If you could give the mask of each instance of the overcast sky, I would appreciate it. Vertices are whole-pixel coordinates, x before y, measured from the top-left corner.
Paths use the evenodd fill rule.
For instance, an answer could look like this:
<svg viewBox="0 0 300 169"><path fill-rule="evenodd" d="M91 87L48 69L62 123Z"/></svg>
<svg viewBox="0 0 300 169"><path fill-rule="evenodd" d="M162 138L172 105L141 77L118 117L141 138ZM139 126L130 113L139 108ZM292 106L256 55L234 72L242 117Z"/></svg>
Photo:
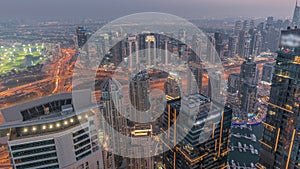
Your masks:
<svg viewBox="0 0 300 169"><path fill-rule="evenodd" d="M42 18L56 19L59 18L71 18L75 19L84 18L113 19L129 14L140 12L162 12L174 14L183 17L232 17L236 16L253 17L262 17L273 16L282 18L291 17L293 13L295 2L295 0L0 0L0 18L24 18L28 19L33 18L37 19Z"/></svg>

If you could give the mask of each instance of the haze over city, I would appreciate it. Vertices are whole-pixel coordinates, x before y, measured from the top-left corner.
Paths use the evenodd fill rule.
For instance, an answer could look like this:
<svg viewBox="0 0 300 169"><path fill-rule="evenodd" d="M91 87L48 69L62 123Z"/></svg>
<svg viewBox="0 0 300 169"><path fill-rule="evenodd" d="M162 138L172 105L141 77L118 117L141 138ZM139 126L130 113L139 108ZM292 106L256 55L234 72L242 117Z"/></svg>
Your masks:
<svg viewBox="0 0 300 169"><path fill-rule="evenodd" d="M295 4L295 0L150 0L72 0L26 0L2 0L0 7L0 18L10 19L14 18L33 19L73 19L73 20L85 18L106 19L114 19L129 14L143 12L160 12L174 14L182 17L193 18L206 17L210 18L214 17L218 18L231 17L263 17L272 16L283 19L287 18L291 18L293 8Z"/></svg>

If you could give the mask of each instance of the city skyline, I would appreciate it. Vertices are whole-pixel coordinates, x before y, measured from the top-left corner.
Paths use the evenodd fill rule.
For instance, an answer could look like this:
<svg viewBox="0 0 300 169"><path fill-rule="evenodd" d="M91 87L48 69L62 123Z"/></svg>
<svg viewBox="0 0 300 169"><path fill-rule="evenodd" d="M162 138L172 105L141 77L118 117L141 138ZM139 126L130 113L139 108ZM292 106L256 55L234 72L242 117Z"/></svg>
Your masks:
<svg viewBox="0 0 300 169"><path fill-rule="evenodd" d="M248 1L236 0L190 0L186 1L174 0L163 1L115 0L69 0L61 1L16 0L12 2L5 0L0 7L0 169L29 169L33 168L56 169L188 169L196 168L215 169L243 168L248 169L267 169L271 168L300 169L300 12L300 0L265 0L261 2L257 0Z"/></svg>

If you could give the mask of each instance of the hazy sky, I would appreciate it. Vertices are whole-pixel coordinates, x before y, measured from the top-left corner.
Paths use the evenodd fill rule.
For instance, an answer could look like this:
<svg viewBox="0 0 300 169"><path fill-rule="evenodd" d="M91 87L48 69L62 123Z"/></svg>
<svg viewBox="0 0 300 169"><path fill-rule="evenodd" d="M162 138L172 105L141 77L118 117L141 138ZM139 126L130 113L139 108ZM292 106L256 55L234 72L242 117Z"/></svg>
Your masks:
<svg viewBox="0 0 300 169"><path fill-rule="evenodd" d="M162 12L174 14L183 17L222 17L226 16L233 17L231 16L260 17L273 16L282 18L291 17L294 9L295 0L0 0L0 18L48 18L52 19L63 18L74 18L72 19L87 18L112 19L129 14L140 12Z"/></svg>

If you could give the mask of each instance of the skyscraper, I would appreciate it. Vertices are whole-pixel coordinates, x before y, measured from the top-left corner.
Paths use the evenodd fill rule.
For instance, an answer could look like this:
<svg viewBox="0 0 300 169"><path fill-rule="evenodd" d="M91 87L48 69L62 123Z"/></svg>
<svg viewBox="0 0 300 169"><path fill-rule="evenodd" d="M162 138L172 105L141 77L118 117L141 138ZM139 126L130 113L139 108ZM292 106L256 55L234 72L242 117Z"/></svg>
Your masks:
<svg viewBox="0 0 300 169"><path fill-rule="evenodd" d="M216 100L220 100L221 98L221 82L222 74L219 72L211 72L213 73L209 73L208 86L208 95L211 99L215 101Z"/></svg>
<svg viewBox="0 0 300 169"><path fill-rule="evenodd" d="M205 60L209 61L210 64L215 63L215 55L216 57L215 50L216 42L214 38L215 37L209 36L208 35L207 44L207 59Z"/></svg>
<svg viewBox="0 0 300 169"><path fill-rule="evenodd" d="M262 51L263 39L262 35L260 31L255 30L251 36L250 49L250 55L253 56L258 56Z"/></svg>
<svg viewBox="0 0 300 169"><path fill-rule="evenodd" d="M239 35L239 33L242 29L242 21L239 20L235 22L234 35L237 36Z"/></svg>
<svg viewBox="0 0 300 169"><path fill-rule="evenodd" d="M256 113L257 109L257 99L256 101L257 93L257 89L259 72L257 68L256 69L256 64L250 57L248 60L243 63L241 67L240 78L240 84L239 91L238 95L240 103L240 110L241 112L239 117L245 120L246 118L247 120L248 114L252 114Z"/></svg>
<svg viewBox="0 0 300 169"><path fill-rule="evenodd" d="M147 65L149 66L156 65L157 63L157 55L156 51L157 45L157 40L155 36L153 35L148 35L148 37L147 35L145 39L146 47L146 51L144 51L148 53L146 53L147 59Z"/></svg>
<svg viewBox="0 0 300 169"><path fill-rule="evenodd" d="M219 57L222 59L223 55L223 40L222 33L220 32L215 32L214 37L216 45L216 51Z"/></svg>
<svg viewBox="0 0 300 169"><path fill-rule="evenodd" d="M241 29L247 32L249 30L250 26L250 24L248 20L244 20L243 25L243 29Z"/></svg>
<svg viewBox="0 0 300 169"><path fill-rule="evenodd" d="M236 93L239 89L240 79L239 74L229 74L228 81L228 89L227 91L231 93Z"/></svg>
<svg viewBox="0 0 300 169"><path fill-rule="evenodd" d="M130 82L130 97L131 103L137 111L147 111L150 107L149 97L150 91L150 79L149 74L145 71L138 71L133 77L131 81Z"/></svg>
<svg viewBox="0 0 300 169"><path fill-rule="evenodd" d="M128 37L128 48L129 48L128 52L128 56L129 68L131 69L136 68L134 67L138 64L139 60L139 51L138 36L132 36Z"/></svg>
<svg viewBox="0 0 300 169"><path fill-rule="evenodd" d="M150 78L148 73L144 70L134 73L133 77L130 82L130 96L131 104L135 109L130 113L131 117L130 127L130 137L136 137L141 138L137 140L133 138L130 142L130 145L132 148L130 153L135 155L137 158L129 158L128 164L128 168L132 169L136 169L143 168L153 169L154 165L153 157L150 157L151 152L152 148L150 144L152 133L152 127L151 123L146 123L143 121L151 121L151 116L146 117L140 112L148 112L150 108ZM140 146L144 144L146 146Z"/></svg>
<svg viewBox="0 0 300 169"><path fill-rule="evenodd" d="M236 57L237 53L238 38L237 36L231 36L233 37L229 37L229 42L228 47L229 53L229 57L232 58Z"/></svg>
<svg viewBox="0 0 300 169"><path fill-rule="evenodd" d="M82 48L87 41L87 36L86 31L88 30L84 27L77 27L76 31L77 45L78 48Z"/></svg>
<svg viewBox="0 0 300 169"><path fill-rule="evenodd" d="M299 135L300 129L299 102L300 104L300 66L300 47L299 43L300 31L299 29L289 29L281 31L281 42L279 46L279 49L273 76L271 90L269 99L265 97L264 101L269 105L266 120L264 123L264 129L261 143L262 147L259 162L256 166L260 168L300 168L300 148L299 144L300 139Z"/></svg>
<svg viewBox="0 0 300 169"><path fill-rule="evenodd" d="M250 35L245 31L243 30L239 32L238 43L238 55L242 57L247 58L250 56Z"/></svg>
<svg viewBox="0 0 300 169"><path fill-rule="evenodd" d="M104 140L106 141L106 145L105 149L108 150L120 151L125 152L126 144L124 140L121 139L117 133L122 133L120 134L127 135L126 131L127 123L126 118L122 114L123 105L121 100L122 96L120 90L120 84L114 79L107 78L101 85L101 97L100 104L99 108L101 113L104 118L101 124L105 121L111 126L109 127L104 125L100 127L105 131L104 135L108 135L110 139ZM109 153L111 152L104 151L103 154L106 159L104 162L105 169L113 169L119 167L115 165L119 163L115 161L120 158L115 158L115 154Z"/></svg>
<svg viewBox="0 0 300 169"><path fill-rule="evenodd" d="M300 7L298 5L298 0L296 0L296 2L294 12L292 21L292 25L290 25L294 27L295 26L300 26L299 23L300 25Z"/></svg>
<svg viewBox="0 0 300 169"><path fill-rule="evenodd" d="M183 102L180 101L180 99L168 101L164 114L164 123L165 130L169 137L168 139L172 141L176 146L163 154L163 162L165 166L165 169L171 169L200 168L215 169L213 168L223 169L227 168L227 157L229 150L229 142L232 113L231 109L226 107L225 108L217 106L211 102L209 98L202 95L196 94L181 98ZM189 121L190 115L196 112L197 115L192 117L194 124L182 141L177 140L178 136L183 133L187 126L183 124L175 122L178 113ZM207 121L203 119L210 119L211 112L214 112L218 114L221 113L221 118L213 122L209 120Z"/></svg>
<svg viewBox="0 0 300 169"><path fill-rule="evenodd" d="M189 62L189 67L191 71L192 72L188 74L188 92L189 94L194 93L201 93L202 91L202 86L203 68L201 63L195 63L191 62L190 64ZM191 75L193 75L194 78L193 79Z"/></svg>
<svg viewBox="0 0 300 169"><path fill-rule="evenodd" d="M181 91L180 91L182 87L181 88L182 84L181 78L176 74L171 72L170 73L168 77L167 82L165 84L165 92L167 100L172 100L178 98L182 97L181 96Z"/></svg>

